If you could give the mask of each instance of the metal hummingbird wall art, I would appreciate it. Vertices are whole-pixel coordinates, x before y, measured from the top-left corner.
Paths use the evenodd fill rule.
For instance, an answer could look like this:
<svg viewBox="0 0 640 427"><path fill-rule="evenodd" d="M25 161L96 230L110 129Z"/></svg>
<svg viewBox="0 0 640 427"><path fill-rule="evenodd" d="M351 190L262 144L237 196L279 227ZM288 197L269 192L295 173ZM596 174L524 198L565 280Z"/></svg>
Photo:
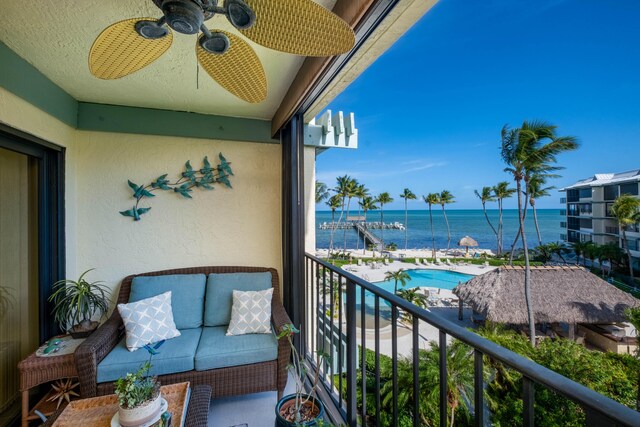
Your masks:
<svg viewBox="0 0 640 427"><path fill-rule="evenodd" d="M214 190L213 185L217 183L222 184L228 188L232 188L230 180L230 176L234 175L229 162L225 158L222 153L219 153L219 165L213 168L206 155L203 160L203 167L200 169L195 169L191 166L190 161L186 162L184 170L177 181L171 182L167 178L168 174L163 174L150 184L146 185L139 185L128 179L128 184L133 192L133 197L136 201L134 206L131 209L120 211L120 214L127 217L132 217L135 221L139 221L142 215L147 213L152 207L140 207L139 205L142 199L156 197L154 193L160 190L165 191L172 191L178 194L184 198L191 199L191 194L194 188L201 188L207 190Z"/></svg>

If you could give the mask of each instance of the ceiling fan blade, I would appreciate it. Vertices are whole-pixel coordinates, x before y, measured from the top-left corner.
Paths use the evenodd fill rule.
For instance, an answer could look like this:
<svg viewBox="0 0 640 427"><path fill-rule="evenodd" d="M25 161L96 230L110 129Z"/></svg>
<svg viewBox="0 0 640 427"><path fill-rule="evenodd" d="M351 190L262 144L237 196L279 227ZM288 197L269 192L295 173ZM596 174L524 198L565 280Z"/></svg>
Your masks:
<svg viewBox="0 0 640 427"><path fill-rule="evenodd" d="M201 45L199 40L196 44L196 53L199 62L209 75L225 89L236 96L250 103L258 103L267 98L267 84L266 75L260 60L251 46L239 37L231 33L220 30L212 30L212 34L219 33L226 35L229 41L229 46L225 53L217 54L207 52Z"/></svg>
<svg viewBox="0 0 640 427"><path fill-rule="evenodd" d="M95 77L108 80L121 78L137 71L152 63L168 50L172 43L173 36L170 30L166 29L166 35L151 35L158 38L146 38L137 33L136 24L140 22L147 23L157 21L152 18L136 18L118 22L106 28L96 39L91 48L89 56L89 67L91 72Z"/></svg>
<svg viewBox="0 0 640 427"><path fill-rule="evenodd" d="M245 0L255 13L256 17L255 24L249 28L240 31L255 42L269 48L285 52L307 56L330 56L344 53L352 49L355 43L355 34L348 24L330 11L311 0Z"/></svg>

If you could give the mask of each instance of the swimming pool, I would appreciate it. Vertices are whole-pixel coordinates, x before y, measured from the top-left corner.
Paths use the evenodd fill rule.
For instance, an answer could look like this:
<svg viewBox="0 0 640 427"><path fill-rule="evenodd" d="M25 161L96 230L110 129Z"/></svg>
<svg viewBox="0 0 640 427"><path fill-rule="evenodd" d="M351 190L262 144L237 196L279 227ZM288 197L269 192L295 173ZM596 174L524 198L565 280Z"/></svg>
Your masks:
<svg viewBox="0 0 640 427"><path fill-rule="evenodd" d="M473 275L447 270L416 269L406 271L412 279L406 282L405 288L428 287L451 290L460 283L464 283L474 277ZM388 281L372 282L378 287L386 290L392 293L394 292L394 280ZM398 285L399 289L402 288L400 282Z"/></svg>

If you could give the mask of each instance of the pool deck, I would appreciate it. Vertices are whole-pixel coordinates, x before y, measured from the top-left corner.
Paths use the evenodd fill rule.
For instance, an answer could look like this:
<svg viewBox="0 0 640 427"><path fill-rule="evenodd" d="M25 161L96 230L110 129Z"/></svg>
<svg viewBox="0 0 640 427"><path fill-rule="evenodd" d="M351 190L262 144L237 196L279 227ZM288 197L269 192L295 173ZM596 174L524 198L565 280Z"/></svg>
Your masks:
<svg viewBox="0 0 640 427"><path fill-rule="evenodd" d="M395 260L387 264L378 263L377 269L364 264L359 266L355 264L345 265L343 269L370 282L376 282L383 281L387 272L394 272L401 269L410 270L435 270L452 271L472 275L479 275L493 270L498 267L475 265L458 265L454 266L444 265L419 265ZM466 308L463 311L463 321L458 320L458 306L446 306L436 303L436 305L427 309L433 313L466 328L475 328L476 326L471 320L471 310ZM410 327L398 322L398 356L410 356L412 348L412 331ZM439 330L421 320L419 344L421 349L427 349L430 341L437 341L439 336ZM391 325L380 328L380 353L392 356ZM451 290L426 287L438 300L448 300L457 298ZM374 349L375 334L373 329L365 329L365 343L367 348ZM358 342L361 342L361 331L359 327L357 331ZM449 336L448 341L452 341Z"/></svg>

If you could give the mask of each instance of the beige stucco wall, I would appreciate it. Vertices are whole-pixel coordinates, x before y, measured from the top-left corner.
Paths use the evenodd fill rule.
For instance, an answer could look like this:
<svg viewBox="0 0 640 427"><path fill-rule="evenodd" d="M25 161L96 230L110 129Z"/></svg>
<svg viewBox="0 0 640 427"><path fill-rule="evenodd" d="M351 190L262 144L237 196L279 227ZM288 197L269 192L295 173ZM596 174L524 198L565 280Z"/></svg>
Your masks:
<svg viewBox="0 0 640 427"><path fill-rule="evenodd" d="M66 155L66 230L67 276L73 278L86 269L95 268L89 279L102 280L115 289L122 278L133 273L172 268L208 265L249 265L273 267L281 271L281 150L280 145L82 131L75 130L10 93L0 88L0 122L67 148ZM126 179L139 183L148 183L164 173L176 178L182 171L187 160L199 168L205 155L216 165L218 152L223 152L236 174L232 179L233 190L218 186L212 191L194 189L191 200L184 199L171 192L163 192L142 204L153 208L138 223L117 213L132 207L134 202Z"/></svg>
<svg viewBox="0 0 640 427"><path fill-rule="evenodd" d="M267 144L79 131L77 137L78 171L78 270L96 268L95 276L114 286L127 274L173 268L210 265L238 265L274 267L281 271L281 239L280 146ZM217 185L211 191L193 189L192 199L185 199L172 192L158 192L156 197L143 200L141 206L153 208L139 221L120 215L119 211L131 208L134 202L127 178L138 184L147 184L164 173L176 179L183 170L185 161L190 160L194 168L200 167L205 154L214 165L220 152L231 162L235 175L232 179L233 190Z"/></svg>

